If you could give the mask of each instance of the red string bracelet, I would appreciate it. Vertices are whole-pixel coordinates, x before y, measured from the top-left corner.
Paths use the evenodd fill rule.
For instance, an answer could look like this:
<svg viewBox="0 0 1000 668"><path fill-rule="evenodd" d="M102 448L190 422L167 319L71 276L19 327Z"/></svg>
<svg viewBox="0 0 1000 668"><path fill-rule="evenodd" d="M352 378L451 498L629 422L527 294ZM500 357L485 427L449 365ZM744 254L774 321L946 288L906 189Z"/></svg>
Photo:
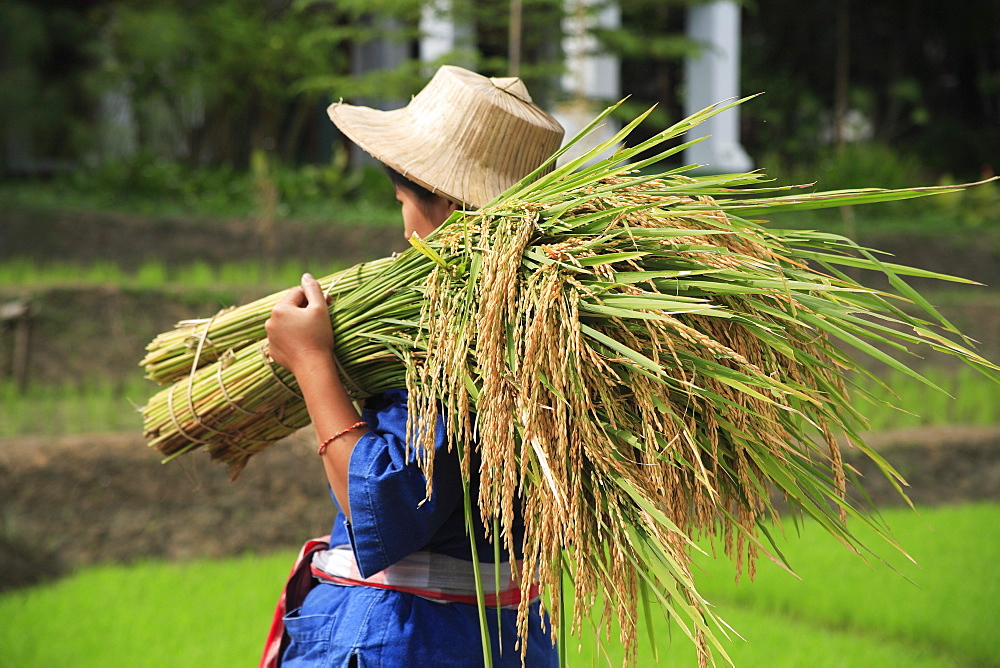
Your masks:
<svg viewBox="0 0 1000 668"><path fill-rule="evenodd" d="M317 451L317 455L323 455L328 447L333 441L351 431L367 425L367 421L359 421L336 433L324 441L319 447Z"/></svg>

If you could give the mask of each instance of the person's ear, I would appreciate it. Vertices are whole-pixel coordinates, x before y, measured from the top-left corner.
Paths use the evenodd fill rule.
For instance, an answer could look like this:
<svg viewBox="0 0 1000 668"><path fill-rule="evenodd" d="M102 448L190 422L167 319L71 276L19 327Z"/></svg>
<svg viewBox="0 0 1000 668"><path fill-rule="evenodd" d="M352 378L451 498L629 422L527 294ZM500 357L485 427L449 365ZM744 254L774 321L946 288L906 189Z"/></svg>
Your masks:
<svg viewBox="0 0 1000 668"><path fill-rule="evenodd" d="M442 196L438 196L438 199L434 209L436 222L435 227L441 224L450 217L452 213L462 208L462 206Z"/></svg>

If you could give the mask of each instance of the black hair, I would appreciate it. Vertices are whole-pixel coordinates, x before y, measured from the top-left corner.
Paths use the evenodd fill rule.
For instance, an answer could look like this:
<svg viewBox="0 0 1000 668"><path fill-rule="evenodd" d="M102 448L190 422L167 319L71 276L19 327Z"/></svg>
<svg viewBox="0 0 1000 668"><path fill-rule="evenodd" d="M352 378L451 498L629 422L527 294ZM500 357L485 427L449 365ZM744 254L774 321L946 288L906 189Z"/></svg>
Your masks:
<svg viewBox="0 0 1000 668"><path fill-rule="evenodd" d="M414 182L388 166L383 164L384 169L395 187L406 189L416 196L418 201L422 204L428 203L434 198L439 196L426 188Z"/></svg>

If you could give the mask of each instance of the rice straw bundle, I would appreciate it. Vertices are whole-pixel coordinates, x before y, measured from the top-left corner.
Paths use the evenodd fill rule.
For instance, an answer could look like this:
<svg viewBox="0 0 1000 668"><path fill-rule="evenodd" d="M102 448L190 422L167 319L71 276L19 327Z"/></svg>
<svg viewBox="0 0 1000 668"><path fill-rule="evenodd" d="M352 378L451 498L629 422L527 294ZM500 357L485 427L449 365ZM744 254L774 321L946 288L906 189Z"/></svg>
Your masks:
<svg viewBox="0 0 1000 668"><path fill-rule="evenodd" d="M181 321L174 329L159 335L147 347L148 353L139 364L144 367L148 378L162 384L175 381L188 375L193 369L214 361L228 351L262 340L265 336L264 324L274 306L286 293L279 292L238 308L232 307L222 310L210 318ZM328 298L336 299L352 291L384 270L393 259L385 258L355 266L322 279L321 283Z"/></svg>
<svg viewBox="0 0 1000 668"><path fill-rule="evenodd" d="M264 325L275 302L285 293L280 293L236 309L226 309L210 319L180 322L176 329L158 336L148 347L148 353L141 363L152 379L173 383L152 397L144 409L144 433L150 444L170 459L202 446L212 458L227 463L235 478L253 454L309 424L308 414L293 375L268 360ZM383 260L347 270L321 280L328 294L339 295L331 306L337 357L347 390L358 398L405 384L405 368L391 347L394 342L409 347L414 336L403 331L419 317L420 293L413 286L427 270L421 255L411 255L396 262ZM383 282L379 287L362 281L374 270Z"/></svg>
<svg viewBox="0 0 1000 668"><path fill-rule="evenodd" d="M724 629L695 588L689 563L695 537L720 536L729 556L752 576L759 552L782 564L781 557L758 538L779 518L770 501L774 490L857 553L862 548L846 524L848 516L886 534L845 500L848 480L836 438L843 435L874 459L899 489L903 479L859 437L865 421L845 383L844 372L868 373L834 341L927 381L874 344L905 351L909 344L925 343L992 374L999 368L939 332L961 335L898 276L952 278L881 262L870 252L835 234L768 229L747 218L762 213L915 197L945 189L867 190L775 197L755 173L693 178L674 173L637 177L634 171L685 148L681 145L630 165L626 163L727 106L705 110L643 143L585 169L586 161L623 139L643 118L637 119L612 140L536 181L537 172L482 210L456 214L437 231L331 304L331 315L344 376L358 397L405 383L410 392L410 436L429 481L435 419L443 412L451 443L462 455L464 479L480 478L480 514L498 549L511 551L515 508L522 502L525 525L523 587L540 580L554 627L579 633L599 591L627 649L633 649L639 608L658 604L696 644L702 665L724 651L714 632ZM266 363L258 341L250 341L159 393L146 409L147 432L161 451L172 456L200 445L238 471L250 455L308 419L291 377ZM894 295L861 286L838 269L845 266L878 270L890 278ZM573 580L572 615L564 613L560 587L565 575ZM480 470L472 472L467 444L477 442ZM909 302L923 311L922 318L906 313L893 302ZM522 603L521 634L528 618Z"/></svg>

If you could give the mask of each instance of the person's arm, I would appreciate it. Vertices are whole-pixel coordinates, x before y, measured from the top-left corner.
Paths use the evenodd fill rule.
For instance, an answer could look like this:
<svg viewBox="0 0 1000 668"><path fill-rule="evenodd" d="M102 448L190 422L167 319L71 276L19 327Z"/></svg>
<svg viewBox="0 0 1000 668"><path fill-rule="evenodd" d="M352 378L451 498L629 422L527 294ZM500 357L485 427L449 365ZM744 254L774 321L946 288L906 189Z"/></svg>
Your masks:
<svg viewBox="0 0 1000 668"><path fill-rule="evenodd" d="M340 379L333 351L334 342L327 303L319 283L309 274L304 274L300 287L293 289L276 304L266 325L270 355L275 362L295 375L320 444L335 434L342 434L329 442L321 458L331 488L340 508L350 522L351 518L348 491L348 474L352 452L359 438L368 431L364 426L343 432L361 419Z"/></svg>

